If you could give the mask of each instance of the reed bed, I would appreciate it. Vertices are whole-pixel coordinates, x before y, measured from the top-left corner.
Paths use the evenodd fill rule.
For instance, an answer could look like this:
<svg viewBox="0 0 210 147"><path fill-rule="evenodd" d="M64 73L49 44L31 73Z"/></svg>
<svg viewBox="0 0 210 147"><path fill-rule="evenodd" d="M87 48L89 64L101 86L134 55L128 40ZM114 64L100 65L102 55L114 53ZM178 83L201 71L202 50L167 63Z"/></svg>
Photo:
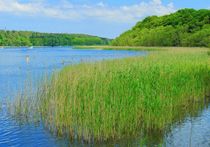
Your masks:
<svg viewBox="0 0 210 147"><path fill-rule="evenodd" d="M210 57L210 51L209 51L207 53Z"/></svg>
<svg viewBox="0 0 210 147"><path fill-rule="evenodd" d="M72 66L67 66L59 72L54 74L49 78L44 78L35 95L23 98L19 97L18 101L13 106L18 113L16 114L26 115L39 116L41 120L49 130L58 135L71 137L91 142L92 140L100 142L100 141L115 140L130 136L135 136L139 134L140 130L146 131L155 130L162 131L180 117L180 113L184 113L187 108L191 107L192 103L204 100L205 94L209 92L210 84L210 60L206 49L196 49L188 50L182 49L174 49L166 51L155 51L144 57L135 57L123 59L119 59L94 63L84 63Z"/></svg>

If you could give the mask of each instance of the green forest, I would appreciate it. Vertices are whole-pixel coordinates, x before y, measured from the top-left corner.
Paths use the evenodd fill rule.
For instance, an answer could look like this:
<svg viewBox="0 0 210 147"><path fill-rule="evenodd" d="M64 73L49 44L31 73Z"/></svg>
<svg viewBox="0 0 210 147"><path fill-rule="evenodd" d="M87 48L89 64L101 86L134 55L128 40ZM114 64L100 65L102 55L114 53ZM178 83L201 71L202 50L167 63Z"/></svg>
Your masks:
<svg viewBox="0 0 210 147"><path fill-rule="evenodd" d="M98 36L93 36L81 34L62 34L56 33L58 34L52 33L42 33L26 31L8 31L0 30L0 46L62 46L81 45L107 45L110 41L109 39L97 37Z"/></svg>
<svg viewBox="0 0 210 147"><path fill-rule="evenodd" d="M132 29L124 33L112 41L112 45L119 46L187 46L185 47L191 46L195 47L199 46L204 47L210 47L210 10L203 9L199 10L189 9L182 9L173 14L157 17L159 16L151 16L146 18L142 21L138 22Z"/></svg>

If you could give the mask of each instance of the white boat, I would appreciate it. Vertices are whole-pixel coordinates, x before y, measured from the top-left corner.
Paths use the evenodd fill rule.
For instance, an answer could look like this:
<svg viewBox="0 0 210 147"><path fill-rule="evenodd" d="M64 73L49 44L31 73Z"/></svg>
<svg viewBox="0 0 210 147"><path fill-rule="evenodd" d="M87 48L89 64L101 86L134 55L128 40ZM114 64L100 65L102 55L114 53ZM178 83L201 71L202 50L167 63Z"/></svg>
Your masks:
<svg viewBox="0 0 210 147"><path fill-rule="evenodd" d="M32 46L27 49L33 49L35 47Z"/></svg>

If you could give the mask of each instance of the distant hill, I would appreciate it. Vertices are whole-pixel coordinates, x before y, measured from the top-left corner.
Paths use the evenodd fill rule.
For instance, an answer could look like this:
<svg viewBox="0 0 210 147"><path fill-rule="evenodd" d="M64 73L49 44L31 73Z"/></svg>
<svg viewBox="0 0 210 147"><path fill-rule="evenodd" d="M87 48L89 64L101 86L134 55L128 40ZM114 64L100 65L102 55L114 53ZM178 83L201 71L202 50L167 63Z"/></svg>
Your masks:
<svg viewBox="0 0 210 147"><path fill-rule="evenodd" d="M107 45L110 41L110 39L103 38L95 36L80 34L69 34L49 33L42 33L26 31L8 31L0 30L0 46L63 46L82 45Z"/></svg>
<svg viewBox="0 0 210 147"><path fill-rule="evenodd" d="M182 9L172 14L159 17L157 16L151 16L146 18L142 21L138 22L132 29L124 33L112 41L112 45L119 46L201 46L210 47L210 10L203 9L199 10L189 9Z"/></svg>

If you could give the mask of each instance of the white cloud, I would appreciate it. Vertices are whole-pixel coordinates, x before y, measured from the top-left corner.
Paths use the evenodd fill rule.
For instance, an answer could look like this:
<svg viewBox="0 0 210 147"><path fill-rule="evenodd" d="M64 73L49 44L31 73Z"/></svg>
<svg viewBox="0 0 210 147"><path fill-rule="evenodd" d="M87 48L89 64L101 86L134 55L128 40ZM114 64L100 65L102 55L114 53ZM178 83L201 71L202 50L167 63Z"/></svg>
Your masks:
<svg viewBox="0 0 210 147"><path fill-rule="evenodd" d="M102 2L100 2L96 5L100 7L105 7L105 4Z"/></svg>
<svg viewBox="0 0 210 147"><path fill-rule="evenodd" d="M50 17L60 19L67 19L71 20L86 19L92 18L93 19L106 21L129 22L133 22L137 21L143 17L150 15L162 15L170 13L175 11L175 9L172 3L170 3L166 5L163 4L161 0L152 0L148 2L141 2L137 4L133 5L127 5L115 7L113 6L109 6L101 2L95 5L78 5L69 3L67 0L62 0L58 3L53 5L49 3L47 3L43 0L37 0L39 1L31 0L32 1L26 3L20 2L17 0L0 0L0 12L5 12L15 14L23 15L42 16Z"/></svg>

